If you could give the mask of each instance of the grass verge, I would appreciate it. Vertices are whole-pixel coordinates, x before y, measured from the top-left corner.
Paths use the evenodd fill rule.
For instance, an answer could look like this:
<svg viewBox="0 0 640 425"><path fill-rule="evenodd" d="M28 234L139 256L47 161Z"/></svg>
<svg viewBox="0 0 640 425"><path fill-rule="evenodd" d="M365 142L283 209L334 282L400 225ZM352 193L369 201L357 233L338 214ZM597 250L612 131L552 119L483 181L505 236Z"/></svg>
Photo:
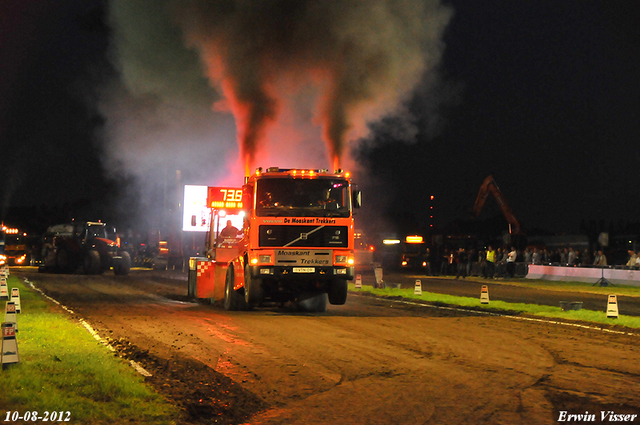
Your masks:
<svg viewBox="0 0 640 425"><path fill-rule="evenodd" d="M620 315L618 319L606 318L606 311L577 310L564 311L559 307L522 303L512 303L501 301L492 301L488 304L481 304L480 298L463 297L422 291L422 295L414 295L414 288L406 289L391 288L377 289L364 284L361 289L356 289L354 284L350 283L349 290L356 292L365 292L384 297L400 297L404 299L425 301L433 304L452 305L497 312L524 313L536 316L594 323L606 325L616 325L640 329L640 318Z"/></svg>
<svg viewBox="0 0 640 425"><path fill-rule="evenodd" d="M608 287L595 286L591 283L574 281L553 281L537 279L518 279L496 280L488 280L470 276L469 280L474 280L480 282L489 282L492 284L503 284L512 286L516 286L563 292L577 292L608 295L612 293L632 297L640 297L640 286L636 286L616 284L614 287L606 286Z"/></svg>
<svg viewBox="0 0 640 425"><path fill-rule="evenodd" d="M21 302L21 313L17 316L18 328L17 339L20 362L9 366L0 372L3 386L0 396L0 420L5 420L8 411L17 411L21 416L28 412L38 412L41 417L46 412L69 412L70 424L110 424L119 423L142 424L174 424L179 420L180 412L151 389L133 369L90 335L80 324L59 311L13 275L8 279L9 293L14 286L20 288Z"/></svg>

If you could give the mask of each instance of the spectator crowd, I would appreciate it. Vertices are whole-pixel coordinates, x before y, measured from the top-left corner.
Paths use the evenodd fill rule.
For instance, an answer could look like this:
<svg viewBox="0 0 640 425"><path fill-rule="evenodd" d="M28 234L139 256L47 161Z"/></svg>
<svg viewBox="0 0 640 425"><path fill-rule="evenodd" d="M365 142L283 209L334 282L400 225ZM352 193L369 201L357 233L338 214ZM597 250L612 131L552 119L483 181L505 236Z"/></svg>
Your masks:
<svg viewBox="0 0 640 425"><path fill-rule="evenodd" d="M601 249L593 253L588 249L579 250L572 247L549 250L545 248L528 247L523 251L513 248L501 247L497 249L490 246L483 250L467 249L445 249L441 255L434 255L431 250L427 250L424 259L427 275L453 275L456 279L468 276L481 276L487 278L509 278L521 275L526 275L527 265L548 265L572 267L604 267L608 266L607 258ZM629 251L628 261L624 267L640 269L640 252Z"/></svg>

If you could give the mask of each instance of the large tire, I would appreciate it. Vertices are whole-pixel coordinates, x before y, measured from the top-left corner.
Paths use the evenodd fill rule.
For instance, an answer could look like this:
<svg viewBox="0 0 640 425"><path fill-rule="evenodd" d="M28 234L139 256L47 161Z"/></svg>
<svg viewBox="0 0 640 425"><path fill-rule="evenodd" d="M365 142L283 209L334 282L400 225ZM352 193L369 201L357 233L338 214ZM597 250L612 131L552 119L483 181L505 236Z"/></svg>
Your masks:
<svg viewBox="0 0 640 425"><path fill-rule="evenodd" d="M166 259L155 256L154 257L151 262L152 264L152 269L155 270L167 270L167 265L168 263Z"/></svg>
<svg viewBox="0 0 640 425"><path fill-rule="evenodd" d="M224 309L228 311L233 311L244 310L246 305L243 295L234 290L234 279L235 281L234 269L232 265L230 265L227 270L225 282Z"/></svg>
<svg viewBox="0 0 640 425"><path fill-rule="evenodd" d="M128 275L131 268L131 258L128 252L124 251L121 255L121 259L115 262L113 267L115 275L121 275L125 276Z"/></svg>
<svg viewBox="0 0 640 425"><path fill-rule="evenodd" d="M348 284L347 280L343 279L339 279L333 281L330 285L328 293L328 297L330 304L335 305L342 305L346 303L347 296L348 290Z"/></svg>
<svg viewBox="0 0 640 425"><path fill-rule="evenodd" d="M245 265L244 274L245 282L244 295L245 303L248 309L252 309L256 306L260 305L264 298L264 291L261 285L262 282L261 279L251 278L250 273L250 269L249 264Z"/></svg>
<svg viewBox="0 0 640 425"><path fill-rule="evenodd" d="M99 252L95 250L91 250L86 253L84 259L83 266L83 270L85 274L92 275L96 275L101 273L102 271L101 261Z"/></svg>
<svg viewBox="0 0 640 425"><path fill-rule="evenodd" d="M188 299L196 300L196 285L195 278L192 278L192 274L191 276L192 271L189 271L187 281L187 295Z"/></svg>
<svg viewBox="0 0 640 425"><path fill-rule="evenodd" d="M308 294L306 293L299 296L296 303L298 310L305 312L323 313L327 311L327 294L323 293L317 294L318 293Z"/></svg>

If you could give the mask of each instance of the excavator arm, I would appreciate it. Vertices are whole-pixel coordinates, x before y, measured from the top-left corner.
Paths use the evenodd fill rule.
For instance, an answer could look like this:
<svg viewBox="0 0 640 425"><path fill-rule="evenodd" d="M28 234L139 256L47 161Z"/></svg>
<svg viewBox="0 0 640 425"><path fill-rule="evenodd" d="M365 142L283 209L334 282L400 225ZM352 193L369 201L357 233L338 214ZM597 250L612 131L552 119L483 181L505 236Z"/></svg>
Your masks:
<svg viewBox="0 0 640 425"><path fill-rule="evenodd" d="M489 175L482 184L480 188L473 208L473 212L476 217L479 215L490 192L493 195L501 210L510 225L510 233L515 234L521 234L521 230L520 225L499 188L498 187L492 175Z"/></svg>

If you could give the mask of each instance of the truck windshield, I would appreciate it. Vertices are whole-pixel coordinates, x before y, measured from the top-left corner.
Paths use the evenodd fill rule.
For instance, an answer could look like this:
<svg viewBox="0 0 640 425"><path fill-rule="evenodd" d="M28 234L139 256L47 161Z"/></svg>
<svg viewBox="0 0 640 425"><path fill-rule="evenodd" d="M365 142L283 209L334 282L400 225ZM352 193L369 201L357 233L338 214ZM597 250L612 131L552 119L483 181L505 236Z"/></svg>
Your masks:
<svg viewBox="0 0 640 425"><path fill-rule="evenodd" d="M349 185L346 180L333 178L299 179L291 178L286 179L280 178L264 178L257 181L256 204L256 216L341 217L350 217L351 203Z"/></svg>

